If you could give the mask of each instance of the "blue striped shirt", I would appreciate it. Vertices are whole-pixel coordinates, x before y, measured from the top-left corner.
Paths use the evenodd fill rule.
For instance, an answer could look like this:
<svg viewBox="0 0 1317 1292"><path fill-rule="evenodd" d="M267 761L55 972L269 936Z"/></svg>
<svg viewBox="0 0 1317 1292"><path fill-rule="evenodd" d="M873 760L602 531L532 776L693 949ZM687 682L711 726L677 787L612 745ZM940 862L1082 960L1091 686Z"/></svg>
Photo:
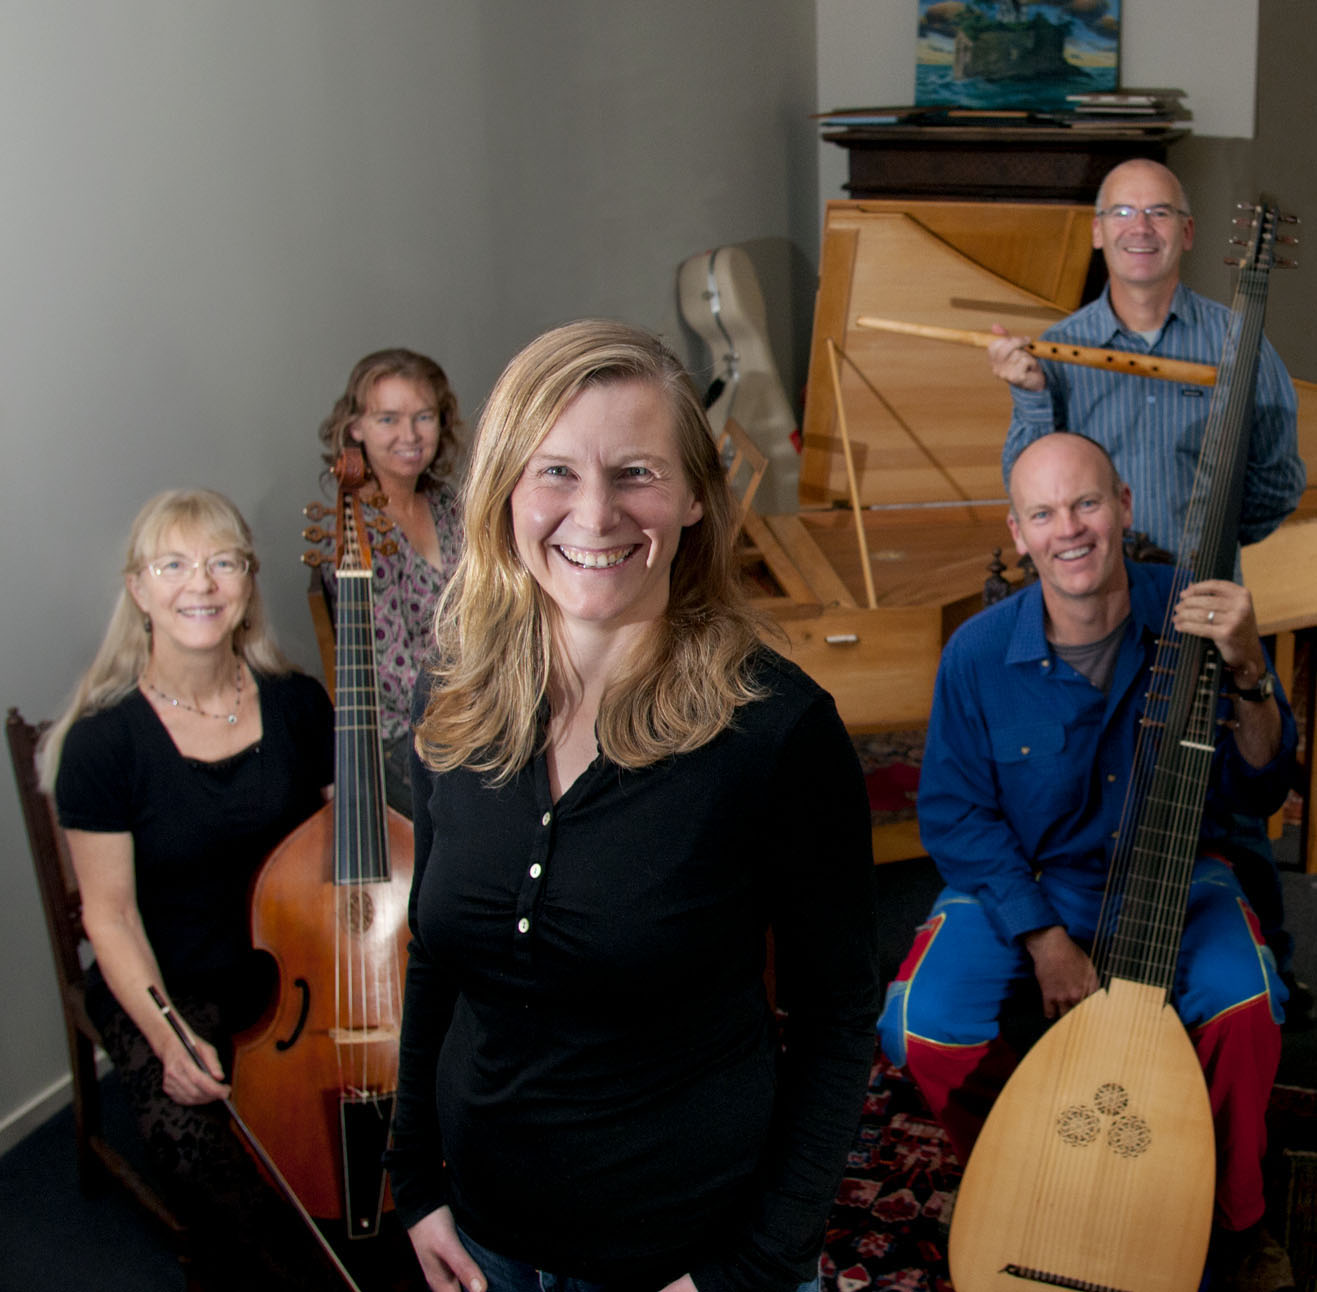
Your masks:
<svg viewBox="0 0 1317 1292"><path fill-rule="evenodd" d="M1041 362L1047 389L1038 393L1011 387L1014 411L1003 454L1003 473L1028 443L1056 429L1075 430L1104 445L1133 493L1134 529L1146 532L1155 544L1177 552L1207 423L1211 388L1045 361ZM1307 478L1295 435L1297 403L1293 385L1275 349L1263 338L1259 358L1253 428L1250 441L1239 538L1242 544L1257 542L1275 529L1297 506ZM1212 364L1220 360L1232 311L1178 284L1166 322L1150 347L1139 333L1126 330L1111 308L1108 292L1042 334L1042 339Z"/></svg>

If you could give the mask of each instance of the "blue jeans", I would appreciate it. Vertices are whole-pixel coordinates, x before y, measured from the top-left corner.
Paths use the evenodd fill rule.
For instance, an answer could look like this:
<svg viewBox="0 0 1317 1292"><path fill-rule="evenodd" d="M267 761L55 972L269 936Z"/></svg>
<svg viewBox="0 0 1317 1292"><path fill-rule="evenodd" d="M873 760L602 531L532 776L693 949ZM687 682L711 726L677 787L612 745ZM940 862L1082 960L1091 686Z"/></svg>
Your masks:
<svg viewBox="0 0 1317 1292"><path fill-rule="evenodd" d="M464 1247L480 1267L487 1283L488 1292L622 1292L622 1290L576 1278L551 1273L497 1254L471 1239L465 1232L459 1229L458 1235ZM817 1274L813 1280L799 1285L795 1292L819 1292L820 1284Z"/></svg>

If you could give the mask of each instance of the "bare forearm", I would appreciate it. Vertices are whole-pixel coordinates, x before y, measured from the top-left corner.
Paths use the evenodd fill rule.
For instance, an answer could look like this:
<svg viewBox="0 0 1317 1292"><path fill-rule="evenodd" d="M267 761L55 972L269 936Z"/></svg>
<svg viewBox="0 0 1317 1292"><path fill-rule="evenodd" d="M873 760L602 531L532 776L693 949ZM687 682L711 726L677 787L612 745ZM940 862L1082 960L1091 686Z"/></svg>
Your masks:
<svg viewBox="0 0 1317 1292"><path fill-rule="evenodd" d="M1234 732L1236 746L1244 760L1255 768L1264 767L1274 759L1280 751L1282 740L1282 724L1279 706L1273 697L1261 701L1235 700L1234 715L1237 725ZM1235 685L1241 689L1249 689L1256 686L1265 671L1265 659L1261 663L1234 671Z"/></svg>
<svg viewBox="0 0 1317 1292"><path fill-rule="evenodd" d="M147 989L153 985L164 992L164 984L156 959L139 921L135 918L84 911L84 922L101 972L114 997L143 1034L157 1055L162 1057L174 1039L168 1024L150 999Z"/></svg>
<svg viewBox="0 0 1317 1292"><path fill-rule="evenodd" d="M152 985L164 992L163 978L140 915L135 896L133 846L130 835L69 830L65 833L83 897L83 923L96 955L98 966L117 1001L144 1036L163 1066L163 1091L178 1103L197 1104L227 1096L218 1054L209 1043L193 1036L193 1043L205 1067L200 1069L147 992Z"/></svg>

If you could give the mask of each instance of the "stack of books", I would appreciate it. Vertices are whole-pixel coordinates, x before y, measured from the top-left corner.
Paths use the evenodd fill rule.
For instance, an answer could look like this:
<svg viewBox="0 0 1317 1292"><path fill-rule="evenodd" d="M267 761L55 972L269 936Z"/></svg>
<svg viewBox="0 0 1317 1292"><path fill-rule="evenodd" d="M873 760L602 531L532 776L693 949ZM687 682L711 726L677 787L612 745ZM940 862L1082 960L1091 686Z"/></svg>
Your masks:
<svg viewBox="0 0 1317 1292"><path fill-rule="evenodd" d="M924 105L918 106L856 108L843 108L813 115L823 129L844 130L875 128L887 126L981 125L1001 124L1024 125L1036 120L1042 115L1027 109L1002 108L990 109L959 107L952 105Z"/></svg>
<svg viewBox="0 0 1317 1292"><path fill-rule="evenodd" d="M1117 89L1112 91L1070 94L1065 97L1073 116L1070 124L1082 128L1109 128L1115 126L1128 126L1135 129L1162 127L1189 119L1191 114L1183 104L1184 91L1176 89Z"/></svg>
<svg viewBox="0 0 1317 1292"><path fill-rule="evenodd" d="M1035 110L1027 108L974 108L951 105L933 105L841 108L812 115L824 131L880 132L888 127L991 126L1070 128L1134 134L1162 130L1192 116L1182 103L1183 91L1172 89L1118 89L1106 91L1067 94L1064 109Z"/></svg>

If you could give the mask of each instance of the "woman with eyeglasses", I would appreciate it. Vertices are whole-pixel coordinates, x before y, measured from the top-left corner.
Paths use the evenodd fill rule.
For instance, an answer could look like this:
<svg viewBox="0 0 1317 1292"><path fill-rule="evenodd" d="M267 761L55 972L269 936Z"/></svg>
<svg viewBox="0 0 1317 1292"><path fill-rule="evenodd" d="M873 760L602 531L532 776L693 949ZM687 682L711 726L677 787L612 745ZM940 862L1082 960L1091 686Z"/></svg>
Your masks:
<svg viewBox="0 0 1317 1292"><path fill-rule="evenodd" d="M369 354L355 364L343 393L319 429L327 469L332 467L347 444L360 444L372 479L362 493L370 520L376 509L369 500L383 496L377 512L391 527L386 535L398 547L392 554L373 544L373 587L380 724L384 754L386 795L391 806L410 818L409 747L409 710L412 693L430 642L434 608L457 564L462 541L457 497L451 479L459 449L460 422L457 399L442 368L434 360L410 350L395 348ZM320 567L332 602L336 576L331 562Z"/></svg>
<svg viewBox="0 0 1317 1292"><path fill-rule="evenodd" d="M327 1265L232 1132L224 1105L234 1034L258 1019L274 988L273 965L252 949L248 916L248 885L270 849L322 804L333 778L332 709L320 683L293 670L272 637L260 595L250 529L230 500L207 490L175 490L150 499L133 523L120 596L96 656L41 748L41 779L53 793L81 890L83 923L96 957L87 974L86 1005L128 1095L151 1159L167 1183L174 1204L201 1237L201 1260L229 1287L328 1287ZM147 992L160 990L191 1033L209 1071L199 1069Z"/></svg>

